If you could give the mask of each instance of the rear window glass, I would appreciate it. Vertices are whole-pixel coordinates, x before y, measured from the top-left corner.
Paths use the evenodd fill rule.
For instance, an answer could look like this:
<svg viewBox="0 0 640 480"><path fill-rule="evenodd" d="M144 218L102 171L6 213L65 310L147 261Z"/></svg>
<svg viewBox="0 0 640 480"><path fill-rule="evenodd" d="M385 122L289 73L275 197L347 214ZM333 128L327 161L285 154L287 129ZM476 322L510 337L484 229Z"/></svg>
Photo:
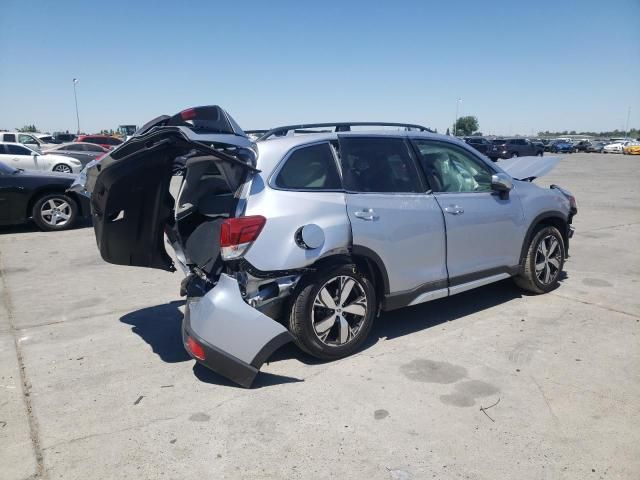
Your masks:
<svg viewBox="0 0 640 480"><path fill-rule="evenodd" d="M289 157L277 176L275 181L275 185L280 188L302 190L332 190L341 189L341 184L335 160L330 148L329 144L320 144L301 148L294 151Z"/></svg>

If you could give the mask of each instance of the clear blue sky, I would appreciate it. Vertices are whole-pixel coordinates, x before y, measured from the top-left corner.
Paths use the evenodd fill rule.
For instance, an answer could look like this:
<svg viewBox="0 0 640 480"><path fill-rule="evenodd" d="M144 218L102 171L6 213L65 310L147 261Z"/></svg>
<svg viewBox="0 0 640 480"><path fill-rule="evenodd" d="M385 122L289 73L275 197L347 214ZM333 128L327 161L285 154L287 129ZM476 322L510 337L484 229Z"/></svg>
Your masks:
<svg viewBox="0 0 640 480"><path fill-rule="evenodd" d="M0 10L0 128L14 128L33 122L42 130L75 129L72 77L77 77L81 127L89 132L126 123L140 124L161 113L173 113L193 105L218 104L227 109L245 129L264 128L288 123L343 120L380 120L417 122L443 131L454 121L457 97L462 97L460 115L477 115L483 133L524 134L548 129L603 130L625 127L628 106L632 108L630 126L640 126L640 0L580 1L386 1L269 1L251 2L116 0L105 2L3 0Z"/></svg>

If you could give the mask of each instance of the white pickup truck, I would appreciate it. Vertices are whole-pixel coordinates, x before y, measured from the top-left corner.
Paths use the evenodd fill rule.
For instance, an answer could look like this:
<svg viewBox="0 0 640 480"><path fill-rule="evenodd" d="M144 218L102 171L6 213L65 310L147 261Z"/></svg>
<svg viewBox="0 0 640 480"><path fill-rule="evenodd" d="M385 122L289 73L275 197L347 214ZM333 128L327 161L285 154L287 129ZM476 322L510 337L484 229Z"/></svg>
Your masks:
<svg viewBox="0 0 640 480"><path fill-rule="evenodd" d="M0 132L0 142L4 142L19 143L25 145L34 150L41 152L47 149L52 148L57 145L42 142L36 135L31 133L2 131L4 132Z"/></svg>

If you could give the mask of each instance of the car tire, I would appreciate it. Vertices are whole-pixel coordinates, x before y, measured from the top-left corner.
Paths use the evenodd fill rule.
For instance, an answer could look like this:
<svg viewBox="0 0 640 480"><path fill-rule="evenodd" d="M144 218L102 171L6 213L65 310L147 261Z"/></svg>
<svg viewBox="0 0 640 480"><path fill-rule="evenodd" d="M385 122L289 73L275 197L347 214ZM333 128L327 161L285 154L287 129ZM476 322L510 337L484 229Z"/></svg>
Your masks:
<svg viewBox="0 0 640 480"><path fill-rule="evenodd" d="M78 214L78 206L74 199L62 193L55 193L45 195L37 199L33 205L31 214L34 222L42 231L54 231L63 230L71 228L75 225Z"/></svg>
<svg viewBox="0 0 640 480"><path fill-rule="evenodd" d="M52 171L62 173L73 173L72 168L65 164L61 163L53 166Z"/></svg>
<svg viewBox="0 0 640 480"><path fill-rule="evenodd" d="M527 253L522 266L522 272L514 278L515 283L521 288L531 293L538 294L548 293L558 287L564 264L565 252L565 246L563 238L558 229L552 226L545 226L534 233L527 249Z"/></svg>
<svg viewBox="0 0 640 480"><path fill-rule="evenodd" d="M376 312L377 304L375 288L369 279L358 271L354 265L341 265L318 272L303 280L292 297L289 319L289 329L293 335L295 343L304 351L317 358L324 360L332 360L348 356L358 350L366 339L372 327ZM349 292L346 298L341 298L342 293L346 294L347 288ZM352 312L345 312L346 308L351 308Z"/></svg>

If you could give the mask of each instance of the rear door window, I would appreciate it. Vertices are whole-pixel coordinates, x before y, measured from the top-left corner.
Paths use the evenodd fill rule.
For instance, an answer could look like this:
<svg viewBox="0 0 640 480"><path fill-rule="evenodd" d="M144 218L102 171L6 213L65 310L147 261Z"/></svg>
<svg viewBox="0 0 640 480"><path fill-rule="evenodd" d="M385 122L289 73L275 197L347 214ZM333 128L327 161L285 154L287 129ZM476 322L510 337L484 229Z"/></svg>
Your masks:
<svg viewBox="0 0 640 480"><path fill-rule="evenodd" d="M420 193L426 190L423 186L408 142L403 138L369 137L353 137L345 136L340 138L340 148L344 187L347 191L364 193L368 192L385 193Z"/></svg>
<svg viewBox="0 0 640 480"><path fill-rule="evenodd" d="M85 147L83 149L83 150L93 152L102 152L104 151L103 148L98 145L92 144L86 144L81 146Z"/></svg>
<svg viewBox="0 0 640 480"><path fill-rule="evenodd" d="M6 142L16 142L16 138L15 134L4 134L3 140Z"/></svg>
<svg viewBox="0 0 640 480"><path fill-rule="evenodd" d="M275 180L275 186L282 189L303 190L338 190L342 188L340 179L335 159L328 143L300 147L291 153L278 173Z"/></svg>
<svg viewBox="0 0 640 480"><path fill-rule="evenodd" d="M71 151L85 151L85 145L75 144L71 145L69 145L65 147L62 148L62 150Z"/></svg>
<svg viewBox="0 0 640 480"><path fill-rule="evenodd" d="M31 155L32 151L29 149L25 147L18 145L6 145L9 154L14 155Z"/></svg>

